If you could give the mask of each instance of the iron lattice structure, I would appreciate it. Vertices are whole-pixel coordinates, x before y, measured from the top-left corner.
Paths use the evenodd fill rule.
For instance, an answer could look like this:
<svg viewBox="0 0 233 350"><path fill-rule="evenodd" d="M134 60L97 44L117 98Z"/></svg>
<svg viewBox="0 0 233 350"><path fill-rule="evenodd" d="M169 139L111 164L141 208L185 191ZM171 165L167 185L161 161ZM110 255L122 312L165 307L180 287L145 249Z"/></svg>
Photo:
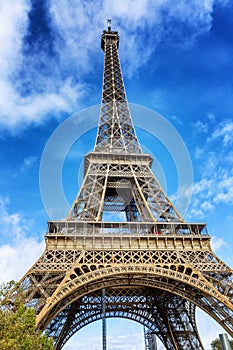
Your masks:
<svg viewBox="0 0 233 350"><path fill-rule="evenodd" d="M156 334L152 332L147 330L145 326L144 328L144 332L145 346L145 350L157 350L157 345Z"/></svg>
<svg viewBox="0 0 233 350"><path fill-rule="evenodd" d="M210 237L206 232L205 223L186 223L172 204L160 186L151 170L152 157L143 153L135 132L126 97L118 55L119 35L109 27L103 32L101 45L105 55L101 109L97 136L94 151L85 156L85 172L82 186L66 219L59 221L49 221L46 236L46 247L44 253L21 280L21 284L26 292L29 304L35 308L37 317L37 329L45 331L54 338L56 350L60 350L66 343L70 337L83 327L102 317L102 290L105 290L105 317L124 317L139 322L162 341L166 349L203 349L196 325L195 314L195 306L200 307L220 324L233 337L233 307L232 270L211 251ZM104 220L106 213L114 218L119 214L122 220Z"/></svg>

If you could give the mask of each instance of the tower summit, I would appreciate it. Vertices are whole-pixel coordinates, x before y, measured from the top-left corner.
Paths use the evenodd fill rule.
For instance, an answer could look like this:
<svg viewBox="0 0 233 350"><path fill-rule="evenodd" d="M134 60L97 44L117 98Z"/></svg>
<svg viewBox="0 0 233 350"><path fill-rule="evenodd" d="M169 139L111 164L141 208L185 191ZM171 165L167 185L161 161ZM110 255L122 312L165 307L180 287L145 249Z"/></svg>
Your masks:
<svg viewBox="0 0 233 350"><path fill-rule="evenodd" d="M108 19L107 23L108 25L108 30L104 30L101 39L101 47L104 52L105 50L105 45L108 41L109 44L111 40L112 45L114 43L116 43L118 49L119 45L119 40L118 31L112 31L111 28L111 19Z"/></svg>
<svg viewBox="0 0 233 350"><path fill-rule="evenodd" d="M119 36L117 32L112 31L110 21L102 36L101 46L104 51L104 69L101 105L97 136L94 151L85 155L85 171L83 183L66 219L58 221L49 221L46 236L46 248L42 255L21 280L20 284L27 296L29 305L34 307L37 318L36 326L38 330L45 331L54 338L55 350L61 350L69 338L83 327L102 318L103 312L106 317L122 317L139 322L160 339L167 350L204 350L195 321L195 307L198 306L218 322L229 334L233 337L233 305L232 270L213 253L210 244L210 237L205 230L205 223L186 223L180 215L164 192L151 170L152 157L143 153L135 132L126 97L118 55ZM107 221L105 215L110 214ZM104 289L104 305L102 292Z"/></svg>

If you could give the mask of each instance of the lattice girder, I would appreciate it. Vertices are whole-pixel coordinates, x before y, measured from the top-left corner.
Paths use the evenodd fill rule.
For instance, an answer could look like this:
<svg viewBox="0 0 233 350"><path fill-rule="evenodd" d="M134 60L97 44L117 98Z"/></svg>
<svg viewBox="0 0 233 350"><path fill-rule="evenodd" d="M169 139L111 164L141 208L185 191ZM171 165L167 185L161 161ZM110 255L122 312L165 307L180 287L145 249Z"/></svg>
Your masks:
<svg viewBox="0 0 233 350"><path fill-rule="evenodd" d="M83 184L66 219L71 220L102 221L104 211L119 212L124 212L127 218L130 205L134 204L134 211L138 214L132 217L132 221L141 221L145 222L152 221L178 221L183 222L183 220L164 192L150 169L151 159L146 155L141 157L141 164L136 155L132 155L127 159L127 163L118 157L113 156L108 158L108 162L103 163L102 157L88 158L86 162L88 163ZM124 189L127 188L127 193Z"/></svg>
<svg viewBox="0 0 233 350"><path fill-rule="evenodd" d="M57 303L65 304L70 302L68 295L69 293L75 294L76 289L88 284L88 279L98 280L97 276L103 276L103 278L108 278L109 282L112 279L117 277L121 280L121 275L125 272L131 274L133 279L135 274L139 275L142 280L145 272L149 278L153 279L158 279L166 276L167 278L172 276L174 280L174 274L167 271L167 269L163 269L155 268L153 272L151 267L148 271L145 267L139 266L119 266L115 268L109 268L103 269L95 273L89 273L84 276L78 280L74 279L74 274L70 275L71 281L63 286L62 290L57 291L50 302L45 307L46 312L52 312L56 307ZM212 289L203 282L205 281L200 281L197 283L192 283L194 279L181 276L180 277L178 273L175 280L179 282L186 279L190 281L191 286L197 290L201 294L207 298L208 296L222 304L227 306L229 308L231 305L226 298L220 297L219 293ZM232 316L232 312L228 313L227 314L223 309L220 313L224 316L225 321L228 323ZM169 290L170 284L170 280L168 279L163 287ZM44 312L37 318L40 322L40 317L45 317ZM83 268L84 272L88 267L84 264ZM181 290L182 295L185 295L185 292ZM177 288L177 292L179 296L179 294ZM186 298L189 298L186 294ZM232 331L232 324L231 329Z"/></svg>
<svg viewBox="0 0 233 350"><path fill-rule="evenodd" d="M117 32L107 32L105 31L102 37L102 47L105 53L104 64L104 71L102 91L102 99L98 129L95 148L95 152L132 153L142 153L141 148L137 138L128 106L119 60L118 51L119 38Z"/></svg>
<svg viewBox="0 0 233 350"><path fill-rule="evenodd" d="M203 349L195 324L195 307L187 301L183 301L173 294L161 292L160 290L147 288L132 288L114 288L106 290L106 317L121 317L131 319L147 326L153 333L157 335L167 348L171 350L184 348L184 341L179 339L181 330L183 330L186 336L184 337L189 349ZM66 322L60 334L59 317L54 319L49 328L49 331L56 341L56 350L59 350L68 340L73 334L86 325L97 320L101 319L101 291L97 291L74 302L65 315ZM177 329L173 329L170 321L174 322L172 318L174 311L174 303L180 314L178 323L176 319ZM186 326L188 319L190 326ZM166 298L166 307L163 303ZM179 299L179 306L176 304Z"/></svg>
<svg viewBox="0 0 233 350"><path fill-rule="evenodd" d="M43 329L49 324L51 320L78 297L107 286L131 285L146 286L172 292L201 307L220 323L229 333L233 335L232 314L232 277L231 270L219 259L212 252L209 244L210 238L198 235L193 237L177 236L171 237L155 236L135 238L131 237L103 236L96 237L88 236L79 237L79 240L67 237L48 234L46 251L21 282L28 291L28 304L33 304L37 312L38 327ZM137 243L137 249L130 248L129 241ZM173 243L174 249L169 248ZM101 250L96 248L102 246Z"/></svg>
<svg viewBox="0 0 233 350"><path fill-rule="evenodd" d="M59 299L59 301L51 311L50 315L41 313L40 316L46 324L39 324L39 328L43 329L57 315L77 298L85 295L93 290L115 286L130 285L146 286L159 288L165 291L174 291L174 293L196 304L223 326L229 334L233 335L232 320L233 312L229 312L229 308L224 307L224 304L218 300L202 293L199 290L181 282L173 280L153 274L134 274L132 273L124 275L122 274L108 275L108 277L104 276L105 278L94 281L91 283L87 283L75 290L69 292L73 294L68 294ZM43 310L47 309L47 307Z"/></svg>
<svg viewBox="0 0 233 350"><path fill-rule="evenodd" d="M160 236L151 234L147 236L124 236L112 235L112 237L100 235L92 236L70 236L48 233L45 253L36 263L21 282L28 294L28 304L34 306L37 314L38 328L42 330L51 325L52 319L57 320L57 326L61 332L66 323L66 310L72 307L74 301L105 288L111 288L122 289L123 286L132 288L133 286L151 288L158 292L164 296L170 293L200 307L224 327L229 334L233 334L232 315L232 295L231 270L219 259L213 253L210 248L210 236L191 236ZM168 330L157 332L167 349L175 349L174 342L180 344L185 341L185 329L179 333L175 328L174 315L169 318L171 334L167 344L163 338L164 334L168 334ZM148 326L149 321L136 315L134 319ZM194 314L188 322L193 325L193 332L196 333ZM199 342L198 337L193 335L193 344ZM216 276L213 280L213 272ZM119 317L120 313L114 315ZM98 245L102 249L97 249ZM125 313L123 317L128 317Z"/></svg>

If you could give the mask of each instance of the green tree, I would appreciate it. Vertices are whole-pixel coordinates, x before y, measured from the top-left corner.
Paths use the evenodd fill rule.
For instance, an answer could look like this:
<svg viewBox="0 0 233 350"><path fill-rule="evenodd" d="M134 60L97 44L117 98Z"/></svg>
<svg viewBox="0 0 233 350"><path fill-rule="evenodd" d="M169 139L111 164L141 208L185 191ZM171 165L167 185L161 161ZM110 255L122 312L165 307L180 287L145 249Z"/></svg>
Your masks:
<svg viewBox="0 0 233 350"><path fill-rule="evenodd" d="M212 341L211 344L211 349L214 350L222 350L221 344L219 339L216 339Z"/></svg>
<svg viewBox="0 0 233 350"><path fill-rule="evenodd" d="M40 332L36 332L35 326L36 324L36 319L34 309L25 306L25 297L21 288L14 282L8 283L0 286L0 350L53 350L53 340Z"/></svg>
<svg viewBox="0 0 233 350"><path fill-rule="evenodd" d="M214 350L222 350L222 348L220 340L218 338L216 339L211 342L211 349ZM233 340L230 341L231 348L233 348Z"/></svg>

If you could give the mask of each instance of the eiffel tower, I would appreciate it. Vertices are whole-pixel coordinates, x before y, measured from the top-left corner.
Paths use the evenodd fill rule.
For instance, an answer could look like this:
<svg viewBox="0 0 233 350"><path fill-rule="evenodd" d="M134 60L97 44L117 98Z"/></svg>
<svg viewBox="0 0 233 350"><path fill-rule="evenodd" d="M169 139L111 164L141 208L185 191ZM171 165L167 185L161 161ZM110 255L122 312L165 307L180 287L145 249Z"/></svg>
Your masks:
<svg viewBox="0 0 233 350"><path fill-rule="evenodd" d="M108 20L108 29L103 31L101 46L105 54L102 94L102 99L98 129L94 150L85 156L84 179L79 192L65 220L55 221L48 221L48 230L45 237L46 245L44 253L25 275L20 282L27 295L28 305L33 306L36 312L37 320L36 326L38 330L45 331L54 338L56 350L62 349L71 336L88 324L102 318L103 291L104 289L105 317L122 317L139 322L161 340L167 350L190 349L203 349L196 323L195 312L196 307L201 308L221 325L233 337L233 303L232 270L213 253L204 223L186 223L164 192L151 170L152 156L143 153L136 134L127 102L118 54L119 39L118 32L111 29L111 22Z"/></svg>

